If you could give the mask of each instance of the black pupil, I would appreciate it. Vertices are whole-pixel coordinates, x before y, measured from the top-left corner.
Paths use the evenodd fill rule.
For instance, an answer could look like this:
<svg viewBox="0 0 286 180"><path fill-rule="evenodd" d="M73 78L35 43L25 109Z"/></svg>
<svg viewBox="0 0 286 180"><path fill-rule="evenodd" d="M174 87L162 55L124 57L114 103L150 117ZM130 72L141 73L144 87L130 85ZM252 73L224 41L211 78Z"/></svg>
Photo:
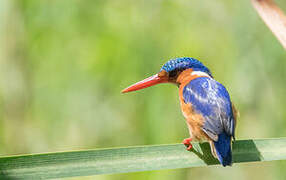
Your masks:
<svg viewBox="0 0 286 180"><path fill-rule="evenodd" d="M173 71L169 72L169 77L175 77L177 75L177 71Z"/></svg>

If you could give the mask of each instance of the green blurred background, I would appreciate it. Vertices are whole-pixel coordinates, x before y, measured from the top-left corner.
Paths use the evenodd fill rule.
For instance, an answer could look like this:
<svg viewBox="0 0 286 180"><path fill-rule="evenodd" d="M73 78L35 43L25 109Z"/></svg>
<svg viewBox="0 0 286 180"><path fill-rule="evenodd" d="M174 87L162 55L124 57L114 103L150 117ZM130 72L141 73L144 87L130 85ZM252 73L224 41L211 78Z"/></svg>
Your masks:
<svg viewBox="0 0 286 180"><path fill-rule="evenodd" d="M172 85L160 85L133 93L121 95L120 91L130 84L156 73L168 59L185 56L194 57L206 64L212 71L215 78L226 86L241 115L236 131L237 139L281 137L286 136L286 54L282 47L255 11L248 0L236 1L164 0L143 1L118 0L0 0L0 137L0 154L5 155L127 146L178 143L189 135L183 116L180 111L177 87ZM104 180L115 179L214 179L285 179L286 161L262 163L234 164L232 168L213 167L158 171L73 178L74 179L100 179ZM286 12L286 0L276 0L280 7Z"/></svg>

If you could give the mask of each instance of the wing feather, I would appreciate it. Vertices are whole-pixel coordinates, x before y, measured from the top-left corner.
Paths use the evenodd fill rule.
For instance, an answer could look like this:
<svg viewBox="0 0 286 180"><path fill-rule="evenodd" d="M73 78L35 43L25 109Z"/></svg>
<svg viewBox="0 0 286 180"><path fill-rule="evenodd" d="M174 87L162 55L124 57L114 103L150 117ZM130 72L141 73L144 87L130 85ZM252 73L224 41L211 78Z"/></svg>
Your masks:
<svg viewBox="0 0 286 180"><path fill-rule="evenodd" d="M200 114L204 117L204 123L202 129L209 137L215 141L217 141L219 133L225 132L229 135L234 137L235 125L235 121L234 112L236 112L232 104L228 93L226 89L223 85L211 78L207 77L200 77L191 81L184 87L183 92L183 96L185 103L191 103L195 111Z"/></svg>

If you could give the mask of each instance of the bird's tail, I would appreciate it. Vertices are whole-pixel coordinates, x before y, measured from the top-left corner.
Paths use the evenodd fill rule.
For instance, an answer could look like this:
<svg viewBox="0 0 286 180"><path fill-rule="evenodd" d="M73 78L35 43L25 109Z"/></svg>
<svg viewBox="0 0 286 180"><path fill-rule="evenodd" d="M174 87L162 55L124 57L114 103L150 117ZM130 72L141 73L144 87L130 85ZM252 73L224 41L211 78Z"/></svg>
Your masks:
<svg viewBox="0 0 286 180"><path fill-rule="evenodd" d="M231 136L226 134L225 131L218 136L218 140L216 141L214 141L214 145L215 153L220 163L224 166L231 166L232 164L232 158L231 141Z"/></svg>

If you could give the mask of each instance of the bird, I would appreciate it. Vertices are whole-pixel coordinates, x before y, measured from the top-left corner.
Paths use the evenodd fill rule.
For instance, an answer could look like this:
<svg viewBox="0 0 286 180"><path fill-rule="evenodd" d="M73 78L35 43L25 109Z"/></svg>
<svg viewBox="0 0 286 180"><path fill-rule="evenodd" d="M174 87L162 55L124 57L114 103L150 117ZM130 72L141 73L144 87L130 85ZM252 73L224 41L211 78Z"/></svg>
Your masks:
<svg viewBox="0 0 286 180"><path fill-rule="evenodd" d="M186 120L189 132L189 138L184 139L182 143L188 148L185 149L190 150L193 148L191 142L196 141L202 142L203 141L208 141L210 145L212 155L219 161L222 166L232 166L232 143L235 139L235 130L238 113L230 98L230 96L226 88L220 83L214 79L210 70L201 62L195 58L185 57L181 57L179 58L175 58L170 60L165 63L157 74L138 82L122 90L122 93L125 93L135 91L159 84L164 83L171 83L177 85L179 88L179 97L182 113Z"/></svg>

